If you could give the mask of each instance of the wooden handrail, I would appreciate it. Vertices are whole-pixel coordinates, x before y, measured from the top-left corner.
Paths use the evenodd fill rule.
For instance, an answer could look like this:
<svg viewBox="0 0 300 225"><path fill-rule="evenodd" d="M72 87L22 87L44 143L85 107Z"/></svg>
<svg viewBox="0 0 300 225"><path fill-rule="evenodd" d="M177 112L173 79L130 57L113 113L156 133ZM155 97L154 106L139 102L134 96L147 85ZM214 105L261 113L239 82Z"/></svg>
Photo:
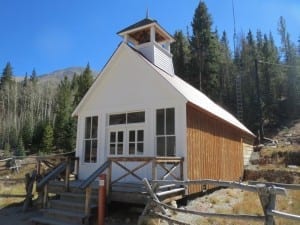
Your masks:
<svg viewBox="0 0 300 225"><path fill-rule="evenodd" d="M59 174L66 169L67 163L68 162L63 162L59 165L46 176L38 183L37 184L37 189L40 189L44 187L48 182Z"/></svg>
<svg viewBox="0 0 300 225"><path fill-rule="evenodd" d="M81 188L82 190L87 188L96 178L108 168L110 164L110 160L108 160L105 162L97 169L87 178L83 181L81 183L79 186L80 190Z"/></svg>

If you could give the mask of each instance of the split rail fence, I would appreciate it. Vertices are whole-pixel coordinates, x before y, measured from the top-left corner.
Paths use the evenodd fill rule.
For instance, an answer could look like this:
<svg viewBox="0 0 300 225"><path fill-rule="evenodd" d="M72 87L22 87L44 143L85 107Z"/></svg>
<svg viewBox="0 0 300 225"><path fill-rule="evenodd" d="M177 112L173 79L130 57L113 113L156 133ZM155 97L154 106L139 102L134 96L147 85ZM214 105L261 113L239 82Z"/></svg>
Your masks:
<svg viewBox="0 0 300 225"><path fill-rule="evenodd" d="M161 219L166 221L170 224L187 225L191 225L183 221L180 221L171 217L170 211L177 213L181 213L206 217L224 218L227 219L260 221L264 223L264 225L276 225L274 216L297 221L300 221L300 215L296 215L276 210L276 195L286 195L286 189L300 190L300 185L286 184L251 182L247 184L243 183L235 182L212 180L207 179L205 180L173 181L167 180L154 180L150 182L144 178L143 182L150 196L149 200L142 214L139 224L141 225L143 216L148 216ZM225 187L236 188L247 191L259 193L258 194L264 214L263 216L243 214L232 214L212 213L176 208L160 202L158 197L156 196L155 191L160 185L166 185L169 184L174 184L186 186L193 185L212 185L216 187Z"/></svg>

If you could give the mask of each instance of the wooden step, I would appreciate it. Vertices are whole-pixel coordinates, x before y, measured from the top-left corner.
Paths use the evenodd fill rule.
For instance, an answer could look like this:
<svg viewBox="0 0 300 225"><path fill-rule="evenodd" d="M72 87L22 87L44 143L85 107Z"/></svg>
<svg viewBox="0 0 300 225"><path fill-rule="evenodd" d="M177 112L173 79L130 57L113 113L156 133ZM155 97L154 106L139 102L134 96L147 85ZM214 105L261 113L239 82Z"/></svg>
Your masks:
<svg viewBox="0 0 300 225"><path fill-rule="evenodd" d="M67 210L79 212L84 212L85 208L85 205L82 203L72 201L60 200L51 200L50 203L50 207L56 209L63 210ZM99 206L96 204L91 204L90 208L95 208Z"/></svg>
<svg viewBox="0 0 300 225"><path fill-rule="evenodd" d="M76 193L68 192L64 192L60 194L60 200L68 201L78 203L84 203L85 201L85 193ZM91 204L96 204L98 201L98 196L93 194L91 196Z"/></svg>
<svg viewBox="0 0 300 225"><path fill-rule="evenodd" d="M50 218L43 216L38 216L40 217L35 217L31 218L31 223L37 225L37 224L54 225L82 225L82 223L76 223L72 222L70 223L62 221L56 219Z"/></svg>

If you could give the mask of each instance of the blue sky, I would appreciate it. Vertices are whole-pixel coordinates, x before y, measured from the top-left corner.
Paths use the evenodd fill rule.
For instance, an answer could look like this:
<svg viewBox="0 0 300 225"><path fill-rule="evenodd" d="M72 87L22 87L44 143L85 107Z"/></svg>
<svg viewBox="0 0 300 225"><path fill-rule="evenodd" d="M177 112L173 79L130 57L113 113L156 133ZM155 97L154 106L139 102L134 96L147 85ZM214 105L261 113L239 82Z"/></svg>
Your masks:
<svg viewBox="0 0 300 225"><path fill-rule="evenodd" d="M101 0L0 0L0 72L10 60L15 75L23 76L27 71L29 75L34 67L38 75L64 68L75 66L85 66L89 62L92 69L100 71L122 39L115 34L120 30L144 18L148 7L150 17L157 20L170 34L179 29L186 31L188 26L191 33L190 26L195 9L199 3L199 0L114 0L107 1ZM245 33L250 29L255 33L258 28L264 33L272 32L279 45L279 37L277 31L277 25L280 15L285 18L288 32L290 33L292 41L296 43L300 35L300 0L234 0L236 20L236 28L238 35ZM217 28L220 34L225 29L229 37L232 42L233 30L232 0L204 0L214 21L213 28Z"/></svg>

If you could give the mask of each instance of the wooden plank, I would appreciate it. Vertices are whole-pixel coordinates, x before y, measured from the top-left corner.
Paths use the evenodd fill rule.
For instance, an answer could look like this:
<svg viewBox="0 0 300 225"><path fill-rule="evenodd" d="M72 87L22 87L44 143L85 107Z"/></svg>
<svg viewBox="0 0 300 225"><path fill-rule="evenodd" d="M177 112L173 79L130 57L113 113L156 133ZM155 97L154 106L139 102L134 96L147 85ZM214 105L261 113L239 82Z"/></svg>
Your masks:
<svg viewBox="0 0 300 225"><path fill-rule="evenodd" d="M166 204L158 202L153 200L153 202L157 205L173 211L188 214L201 216L208 217L215 217L228 219L245 220L259 221L260 222L265 220L265 217L263 216L251 215L240 214L242 215L230 214L215 213L201 212L193 210L188 210L180 208L175 208Z"/></svg>
<svg viewBox="0 0 300 225"><path fill-rule="evenodd" d="M241 141L241 137L242 133L222 121L208 115L188 105L187 108L187 155L187 179L212 179L231 180L238 181L243 174L243 153ZM203 188L200 186L189 186L189 194L200 192ZM212 188L213 186L209 184L208 188Z"/></svg>

